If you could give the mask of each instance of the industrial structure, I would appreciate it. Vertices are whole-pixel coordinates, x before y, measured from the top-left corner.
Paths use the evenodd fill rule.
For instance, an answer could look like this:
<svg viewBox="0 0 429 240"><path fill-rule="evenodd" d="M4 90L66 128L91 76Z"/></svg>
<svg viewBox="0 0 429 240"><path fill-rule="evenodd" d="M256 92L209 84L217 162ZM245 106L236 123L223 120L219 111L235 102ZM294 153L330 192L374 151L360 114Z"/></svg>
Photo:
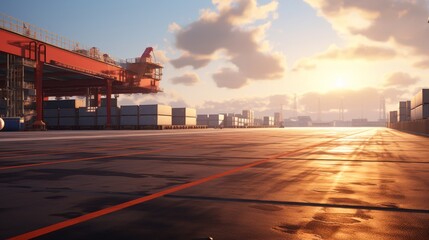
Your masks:
<svg viewBox="0 0 429 240"><path fill-rule="evenodd" d="M389 117L389 122L388 126L398 130L416 133L423 134L429 134L429 89L421 89L410 100L404 101L399 102L399 106L398 110L394 111L390 111Z"/></svg>
<svg viewBox="0 0 429 240"><path fill-rule="evenodd" d="M0 116L7 117L18 117L23 118L28 128L45 129L45 124L43 120L43 102L49 98L74 97L87 97L87 107L99 107L101 103L101 96L106 95L106 119L105 124L109 128L111 124L111 109L112 95L142 93L156 93L160 91L159 85L162 75L162 65L154 61L152 48L148 47L140 57L123 60L116 59L106 53L102 53L97 47L87 48L78 43L9 16L0 14Z"/></svg>

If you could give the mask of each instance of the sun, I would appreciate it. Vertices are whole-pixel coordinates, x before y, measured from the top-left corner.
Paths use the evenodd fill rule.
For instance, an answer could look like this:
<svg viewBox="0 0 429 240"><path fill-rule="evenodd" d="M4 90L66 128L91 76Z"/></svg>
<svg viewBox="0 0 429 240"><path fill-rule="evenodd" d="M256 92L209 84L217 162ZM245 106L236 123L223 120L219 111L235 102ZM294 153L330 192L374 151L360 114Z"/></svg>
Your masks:
<svg viewBox="0 0 429 240"><path fill-rule="evenodd" d="M347 81L343 78L336 78L335 82L334 83L334 88L338 89L345 88L347 85Z"/></svg>

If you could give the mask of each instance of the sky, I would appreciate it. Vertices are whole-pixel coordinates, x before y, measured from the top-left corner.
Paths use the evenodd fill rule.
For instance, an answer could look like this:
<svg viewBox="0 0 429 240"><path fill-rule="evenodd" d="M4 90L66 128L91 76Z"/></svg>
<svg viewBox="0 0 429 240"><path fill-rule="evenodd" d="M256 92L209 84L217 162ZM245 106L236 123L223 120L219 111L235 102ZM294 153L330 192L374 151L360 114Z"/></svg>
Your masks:
<svg viewBox="0 0 429 240"><path fill-rule="evenodd" d="M177 1L161 0L85 1L81 0L67 1L41 0L27 8L28 1L20 0L9 1L3 0L0 8L0 12L79 42L86 46L94 46L118 58L139 57L147 46L155 47L155 59L164 64L164 75L160 85L164 92L153 94L122 95L119 101L121 105L159 103L179 107L194 107L199 113L240 113L242 109L253 109L258 117L270 115L283 109L284 116L305 115L324 121L338 120L339 108L343 105L345 121L355 118L378 119L380 106L385 98L387 111L398 109L398 101L409 100L420 88L429 88L429 23L429 0L335 0L189 0ZM297 113L293 112L295 95L297 100Z"/></svg>

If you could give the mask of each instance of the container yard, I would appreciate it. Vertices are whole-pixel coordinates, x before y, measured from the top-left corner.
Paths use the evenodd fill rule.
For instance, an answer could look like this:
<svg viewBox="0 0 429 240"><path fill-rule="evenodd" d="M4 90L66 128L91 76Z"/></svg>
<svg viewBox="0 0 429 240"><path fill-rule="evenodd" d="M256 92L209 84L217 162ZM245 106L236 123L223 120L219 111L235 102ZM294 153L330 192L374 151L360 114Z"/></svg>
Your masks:
<svg viewBox="0 0 429 240"><path fill-rule="evenodd" d="M399 102L399 117L398 115L398 111L390 111L390 117L388 126L395 129L399 130L418 134L429 135L429 89L421 89L408 101L403 101Z"/></svg>
<svg viewBox="0 0 429 240"><path fill-rule="evenodd" d="M151 1L41 1L32 3L17 0L2 2L2 10L57 31L51 32L0 12L0 239L21 240L139 239L158 240L369 240L429 240L429 88L418 89L429 82L423 75L428 68L427 43L429 31L425 21L429 6L421 1L393 0L375 4L370 1L279 1L275 0ZM69 34L82 41L93 42L87 46L61 34Z"/></svg>

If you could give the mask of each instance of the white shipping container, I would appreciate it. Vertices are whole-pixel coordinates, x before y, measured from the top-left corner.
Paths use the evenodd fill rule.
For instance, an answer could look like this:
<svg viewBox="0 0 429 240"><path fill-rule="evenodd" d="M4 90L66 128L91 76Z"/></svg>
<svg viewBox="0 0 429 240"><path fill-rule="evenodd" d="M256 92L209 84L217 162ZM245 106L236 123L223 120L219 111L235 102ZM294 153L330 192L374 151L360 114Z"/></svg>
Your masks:
<svg viewBox="0 0 429 240"><path fill-rule="evenodd" d="M75 117L77 116L76 109L72 108L68 108L70 109L59 109L59 114L60 118L67 117Z"/></svg>
<svg viewBox="0 0 429 240"><path fill-rule="evenodd" d="M79 117L78 122L79 126L95 126L96 124L96 118L95 116L92 116L88 117Z"/></svg>
<svg viewBox="0 0 429 240"><path fill-rule="evenodd" d="M80 117L94 117L96 116L96 112L92 110L88 110L88 108L82 107L78 109L79 118Z"/></svg>
<svg viewBox="0 0 429 240"><path fill-rule="evenodd" d="M137 105L124 105L126 106L121 106L121 108L120 112L121 116L137 116L139 113L139 106Z"/></svg>
<svg viewBox="0 0 429 240"><path fill-rule="evenodd" d="M165 125L172 125L172 118L171 116L161 115L141 115L139 118L139 125L144 126L151 126L160 125L158 126Z"/></svg>
<svg viewBox="0 0 429 240"><path fill-rule="evenodd" d="M63 117L59 119L59 126L76 126L77 124L77 118L73 117Z"/></svg>
<svg viewBox="0 0 429 240"><path fill-rule="evenodd" d="M164 115L171 116L172 114L172 110L171 106L156 104L152 104L154 105L140 105L139 108L139 114L142 115Z"/></svg>
<svg viewBox="0 0 429 240"><path fill-rule="evenodd" d="M413 98L411 101L411 108L413 109L421 105L425 104L429 104L429 89L423 89L417 93Z"/></svg>
<svg viewBox="0 0 429 240"><path fill-rule="evenodd" d="M137 115L131 116L125 116L121 115L120 118L120 125L123 126L135 126L139 125L139 120Z"/></svg>
<svg viewBox="0 0 429 240"><path fill-rule="evenodd" d="M182 125L191 126L195 126L197 122L195 117L191 117L173 116L172 119L172 125Z"/></svg>
<svg viewBox="0 0 429 240"><path fill-rule="evenodd" d="M429 104L425 104L417 107L412 110L412 120L418 120L425 119L429 118Z"/></svg>
<svg viewBox="0 0 429 240"><path fill-rule="evenodd" d="M196 109L190 108L172 108L172 116L175 117L175 116L180 117L196 117Z"/></svg>

